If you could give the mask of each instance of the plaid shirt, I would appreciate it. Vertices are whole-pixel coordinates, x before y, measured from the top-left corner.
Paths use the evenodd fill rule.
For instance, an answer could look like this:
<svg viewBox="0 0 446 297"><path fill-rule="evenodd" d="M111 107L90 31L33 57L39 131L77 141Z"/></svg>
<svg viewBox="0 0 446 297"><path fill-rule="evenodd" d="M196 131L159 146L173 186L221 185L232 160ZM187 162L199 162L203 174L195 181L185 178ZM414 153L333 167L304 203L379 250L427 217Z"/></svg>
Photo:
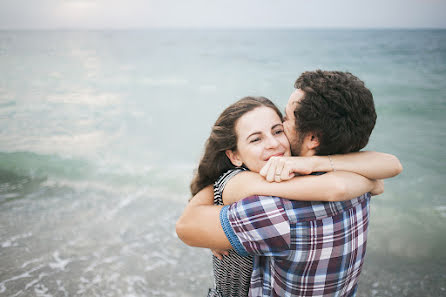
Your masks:
<svg viewBox="0 0 446 297"><path fill-rule="evenodd" d="M268 196L252 196L221 209L220 220L223 228L234 249L241 255L256 255L251 280L249 296L317 296L321 297L334 296L355 296L357 285L365 254L369 213L370 194L367 193L349 201L339 202L312 202L294 201Z"/></svg>

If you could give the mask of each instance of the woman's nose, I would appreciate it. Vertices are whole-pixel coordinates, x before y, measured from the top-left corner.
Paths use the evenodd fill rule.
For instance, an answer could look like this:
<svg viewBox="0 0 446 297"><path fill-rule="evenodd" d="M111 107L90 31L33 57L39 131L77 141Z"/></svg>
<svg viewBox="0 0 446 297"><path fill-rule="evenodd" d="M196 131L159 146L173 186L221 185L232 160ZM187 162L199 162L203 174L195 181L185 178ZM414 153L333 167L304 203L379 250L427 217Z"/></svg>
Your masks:
<svg viewBox="0 0 446 297"><path fill-rule="evenodd" d="M278 146L279 144L278 140L272 135L271 135L267 138L266 143L266 147L269 148L274 148Z"/></svg>

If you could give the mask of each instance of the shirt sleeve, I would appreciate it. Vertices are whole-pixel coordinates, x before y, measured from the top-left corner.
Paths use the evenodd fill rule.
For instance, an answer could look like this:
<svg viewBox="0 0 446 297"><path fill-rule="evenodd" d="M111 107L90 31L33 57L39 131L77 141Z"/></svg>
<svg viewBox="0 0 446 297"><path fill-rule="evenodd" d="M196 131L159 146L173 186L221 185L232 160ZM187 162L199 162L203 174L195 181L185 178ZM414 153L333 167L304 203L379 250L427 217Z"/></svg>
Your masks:
<svg viewBox="0 0 446 297"><path fill-rule="evenodd" d="M220 222L227 237L235 251L241 255L284 256L288 254L290 247L290 223L281 198L269 196L251 196L231 205L223 207L220 213Z"/></svg>

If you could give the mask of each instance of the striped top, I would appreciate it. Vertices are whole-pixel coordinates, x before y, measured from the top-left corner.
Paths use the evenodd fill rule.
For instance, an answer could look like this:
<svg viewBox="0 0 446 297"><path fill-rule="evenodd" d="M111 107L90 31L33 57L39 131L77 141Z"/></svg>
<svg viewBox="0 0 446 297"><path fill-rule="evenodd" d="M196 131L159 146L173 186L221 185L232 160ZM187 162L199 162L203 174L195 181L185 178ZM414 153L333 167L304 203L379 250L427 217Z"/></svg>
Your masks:
<svg viewBox="0 0 446 297"><path fill-rule="evenodd" d="M231 249L228 256L223 256L223 260L220 260L213 255L213 265L215 288L210 290L208 297L214 296L223 297L239 297L248 296L253 264L253 260L252 256L241 256ZM222 193L226 184L232 177L247 169L243 168L235 168L237 169L232 169L223 174L214 184L214 205L223 205Z"/></svg>

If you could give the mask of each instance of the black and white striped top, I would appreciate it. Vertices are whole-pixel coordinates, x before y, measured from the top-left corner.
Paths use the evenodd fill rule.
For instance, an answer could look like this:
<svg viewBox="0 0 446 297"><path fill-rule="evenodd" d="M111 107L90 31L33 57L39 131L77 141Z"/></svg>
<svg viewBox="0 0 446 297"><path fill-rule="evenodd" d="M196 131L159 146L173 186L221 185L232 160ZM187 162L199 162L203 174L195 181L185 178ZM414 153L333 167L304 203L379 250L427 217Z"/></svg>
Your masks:
<svg viewBox="0 0 446 297"><path fill-rule="evenodd" d="M253 260L252 256L244 257L237 254L234 250L230 250L228 256L223 256L223 260L220 260L213 255L213 269L214 273L215 289L209 290L208 297L218 296L219 297L239 297L248 296L248 294L253 266ZM214 205L223 205L222 193L227 182L235 175L247 169L243 168L236 168L228 171L221 176L214 184Z"/></svg>

